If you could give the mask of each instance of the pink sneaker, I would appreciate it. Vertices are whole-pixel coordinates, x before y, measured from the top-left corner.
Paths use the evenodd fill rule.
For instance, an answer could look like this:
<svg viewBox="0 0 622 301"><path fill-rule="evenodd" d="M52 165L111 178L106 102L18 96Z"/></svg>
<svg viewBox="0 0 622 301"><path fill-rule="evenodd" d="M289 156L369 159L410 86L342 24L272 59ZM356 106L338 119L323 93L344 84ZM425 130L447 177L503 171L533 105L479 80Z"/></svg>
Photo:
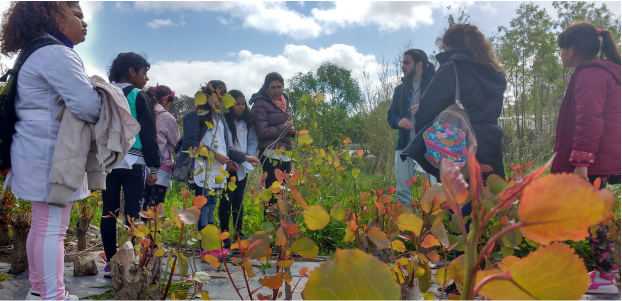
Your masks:
<svg viewBox="0 0 622 301"><path fill-rule="evenodd" d="M618 294L619 292L617 288L612 281L615 281L613 276L605 273L601 273L600 271L594 271L589 273L590 277L590 285L585 294Z"/></svg>
<svg viewBox="0 0 622 301"><path fill-rule="evenodd" d="M211 251L201 251L201 256L202 260L203 258L206 254L209 255L216 257L219 261L223 261L223 259L226 259L230 257L230 251L226 249L222 248L223 249L218 249Z"/></svg>

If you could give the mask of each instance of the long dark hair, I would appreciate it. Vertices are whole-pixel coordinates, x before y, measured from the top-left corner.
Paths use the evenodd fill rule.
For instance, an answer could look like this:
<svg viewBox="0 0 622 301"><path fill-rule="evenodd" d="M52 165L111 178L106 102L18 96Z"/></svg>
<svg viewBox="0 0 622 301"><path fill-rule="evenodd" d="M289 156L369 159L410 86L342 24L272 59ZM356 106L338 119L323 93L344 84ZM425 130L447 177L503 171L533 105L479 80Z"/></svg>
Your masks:
<svg viewBox="0 0 622 301"><path fill-rule="evenodd" d="M125 53L120 53L113 61L108 71L108 78L110 82L117 82L124 78L127 78L129 75L129 69L133 68L135 72L139 72L140 69L144 68L149 69L150 65L144 57L135 53L131 52Z"/></svg>
<svg viewBox="0 0 622 301"><path fill-rule="evenodd" d="M234 110L230 108L228 112L224 115L231 131L232 136L234 143L239 145L239 141L237 135L237 129L235 123L235 114ZM245 101L245 108L241 119L245 121L249 129L254 126L254 117L247 103ZM245 98L244 94L240 91L235 89L228 92L236 101L238 97Z"/></svg>
<svg viewBox="0 0 622 301"><path fill-rule="evenodd" d="M468 24L453 24L445 33L442 40L444 44L453 48L462 48L474 59L484 64L489 65L497 72L503 72L503 71L494 55L493 49L490 41L486 39L476 26Z"/></svg>
<svg viewBox="0 0 622 301"><path fill-rule="evenodd" d="M268 74L267 74L264 80L264 83L262 87L262 90L267 93L267 89L269 85L272 81L279 81L284 87L284 81L283 77L278 73L276 72L272 72Z"/></svg>
<svg viewBox="0 0 622 301"><path fill-rule="evenodd" d="M202 87L201 91L208 95L208 102L202 105L197 106L194 110L201 110L209 112L204 115L199 116L200 118L201 124L208 122L213 123L213 119L214 113L213 104L210 97L213 93L212 88L215 91L219 89L219 87L223 94L227 90L226 85L223 81L219 80L212 80L207 83L211 85L212 89L209 88L209 86Z"/></svg>
<svg viewBox="0 0 622 301"><path fill-rule="evenodd" d="M429 62L428 57L424 51L417 49L411 49L404 52L404 55L410 55L413 60L415 63L422 62L422 70L423 68L422 78L425 79L433 77L435 73L435 68L433 64Z"/></svg>
<svg viewBox="0 0 622 301"><path fill-rule="evenodd" d="M621 64L619 51L618 51L616 42L611 34L610 30L602 29L598 30L593 24L585 21L580 21L571 25L558 35L557 39L557 43L560 48L566 49L574 46L576 52L584 58L587 59L595 59L600 51L600 58L608 60L619 65ZM602 44L599 38L600 35L602 38Z"/></svg>
<svg viewBox="0 0 622 301"><path fill-rule="evenodd" d="M175 102L176 98L173 98L169 95L173 93L173 92L168 86L164 85L157 85L157 87L150 87L146 92L149 97L151 101L152 106L155 107L156 103L162 105L163 103L164 98L167 97L167 101L173 103Z"/></svg>
<svg viewBox="0 0 622 301"><path fill-rule="evenodd" d="M78 1L11 1L9 8L3 13L3 20L0 32L0 52L4 55L9 56L16 53L24 47L29 41L46 33L54 34L64 29L68 18L69 7L78 4Z"/></svg>

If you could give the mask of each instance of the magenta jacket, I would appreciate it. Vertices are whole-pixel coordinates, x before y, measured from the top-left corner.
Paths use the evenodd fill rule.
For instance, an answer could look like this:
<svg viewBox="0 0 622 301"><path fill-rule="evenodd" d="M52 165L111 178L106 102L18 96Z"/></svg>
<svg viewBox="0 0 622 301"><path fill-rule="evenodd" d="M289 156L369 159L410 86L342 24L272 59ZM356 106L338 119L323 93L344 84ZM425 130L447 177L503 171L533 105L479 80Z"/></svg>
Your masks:
<svg viewBox="0 0 622 301"><path fill-rule="evenodd" d="M578 66L571 77L561 107L557 125L555 150L557 154L553 162L551 173L573 172L576 166L588 166L588 175L607 176L621 173L621 99L620 88L621 66L610 61L598 60L591 60Z"/></svg>

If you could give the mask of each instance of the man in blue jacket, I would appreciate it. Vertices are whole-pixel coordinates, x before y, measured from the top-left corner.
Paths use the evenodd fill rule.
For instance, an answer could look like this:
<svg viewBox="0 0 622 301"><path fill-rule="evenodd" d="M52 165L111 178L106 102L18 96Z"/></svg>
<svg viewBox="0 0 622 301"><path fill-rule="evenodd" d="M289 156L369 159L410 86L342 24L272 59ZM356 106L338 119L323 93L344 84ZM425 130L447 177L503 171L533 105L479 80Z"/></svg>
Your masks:
<svg viewBox="0 0 622 301"><path fill-rule="evenodd" d="M416 49L410 49L404 53L402 63L402 69L404 76L401 83L395 88L392 103L388 111L387 120L391 128L398 129L395 161L397 200L410 207L412 202L411 193L411 186L407 185L406 181L411 180L415 174L416 162L409 157L404 161L400 160L400 155L403 150L416 135L414 128L415 121L414 116L418 108L421 97L435 74L435 69L433 64L429 62L426 54L422 50ZM435 178L431 176L430 180L432 184L437 182Z"/></svg>

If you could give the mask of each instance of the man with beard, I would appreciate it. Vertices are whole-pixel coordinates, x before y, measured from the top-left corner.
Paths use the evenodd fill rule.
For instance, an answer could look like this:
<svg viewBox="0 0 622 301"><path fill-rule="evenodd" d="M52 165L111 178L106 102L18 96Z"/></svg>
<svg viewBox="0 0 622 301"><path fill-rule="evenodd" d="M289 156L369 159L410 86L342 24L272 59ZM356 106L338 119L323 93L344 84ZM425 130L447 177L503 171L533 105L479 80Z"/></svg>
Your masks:
<svg viewBox="0 0 622 301"><path fill-rule="evenodd" d="M411 208L411 186L407 185L406 181L411 180L414 175L417 163L409 157L404 161L400 160L400 155L403 150L416 135L414 127L415 122L414 115L418 108L421 97L435 74L435 69L433 64L429 62L426 53L418 49L410 49L404 53L402 63L402 69L404 76L402 79L402 83L395 88L391 106L388 111L387 120L391 128L398 130L396 141L395 167L396 177L397 200ZM430 177L431 184L436 183L435 177Z"/></svg>

